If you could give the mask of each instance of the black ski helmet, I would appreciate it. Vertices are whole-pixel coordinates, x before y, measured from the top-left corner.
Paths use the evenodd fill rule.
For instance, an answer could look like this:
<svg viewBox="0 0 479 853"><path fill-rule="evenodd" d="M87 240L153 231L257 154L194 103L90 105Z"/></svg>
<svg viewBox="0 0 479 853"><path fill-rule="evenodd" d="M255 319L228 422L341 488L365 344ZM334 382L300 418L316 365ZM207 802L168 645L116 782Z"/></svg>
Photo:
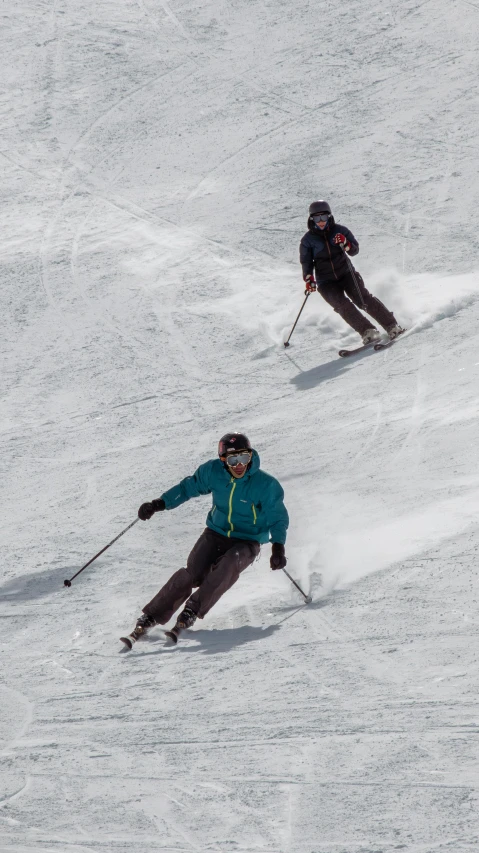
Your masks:
<svg viewBox="0 0 479 853"><path fill-rule="evenodd" d="M236 432L228 432L220 440L218 446L218 456L223 459L228 453L243 450L247 450L252 451L251 443L246 435Z"/></svg>
<svg viewBox="0 0 479 853"><path fill-rule="evenodd" d="M326 212L332 215L332 212L329 203L323 200L319 200L310 204L309 211L309 216L312 216L314 214Z"/></svg>

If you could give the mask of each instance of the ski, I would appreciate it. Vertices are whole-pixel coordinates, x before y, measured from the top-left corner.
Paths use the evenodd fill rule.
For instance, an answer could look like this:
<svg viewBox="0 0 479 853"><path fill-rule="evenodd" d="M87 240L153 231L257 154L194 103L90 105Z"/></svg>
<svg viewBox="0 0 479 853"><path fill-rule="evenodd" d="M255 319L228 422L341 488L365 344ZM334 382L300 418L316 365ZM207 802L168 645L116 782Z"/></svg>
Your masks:
<svg viewBox="0 0 479 853"><path fill-rule="evenodd" d="M120 637L120 641L126 646L122 650L123 652L132 650L133 646L141 637L135 636L134 630L131 634L124 636ZM171 642L176 645L178 640L178 638L182 631L182 629L175 626L170 630L164 632L168 642L172 641Z"/></svg>
<svg viewBox="0 0 479 853"><path fill-rule="evenodd" d="M181 629L175 626L174 628L168 631L165 631L165 637L174 644L176 645L178 641L178 638L181 632Z"/></svg>
<svg viewBox="0 0 479 853"><path fill-rule="evenodd" d="M380 340L368 343L351 350L341 349L338 353L340 357L347 357L371 348L375 351L380 351L388 348L407 330L403 329L396 337L391 339L387 338Z"/></svg>
<svg viewBox="0 0 479 853"><path fill-rule="evenodd" d="M402 336L407 329L403 329L397 336L391 339L381 342L377 342L374 346L374 351L381 351L388 348L398 340L398 338Z"/></svg>
<svg viewBox="0 0 479 853"><path fill-rule="evenodd" d="M356 348L350 350L344 349L339 350L338 355L344 358L359 353L368 349L375 348L379 343L379 341L373 341L362 345Z"/></svg>

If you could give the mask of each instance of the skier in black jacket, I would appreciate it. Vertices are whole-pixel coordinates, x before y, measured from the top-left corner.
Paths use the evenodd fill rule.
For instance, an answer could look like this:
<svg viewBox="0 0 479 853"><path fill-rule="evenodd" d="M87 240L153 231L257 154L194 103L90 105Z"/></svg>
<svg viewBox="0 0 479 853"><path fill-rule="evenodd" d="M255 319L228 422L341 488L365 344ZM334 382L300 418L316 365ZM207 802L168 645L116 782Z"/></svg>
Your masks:
<svg viewBox="0 0 479 853"><path fill-rule="evenodd" d="M323 297L346 322L361 335L364 344L380 339L380 332L356 309L361 308L385 329L392 340L404 331L397 322L394 316L377 297L368 292L361 276L354 268L348 257L357 255L359 251L359 244L349 229L335 222L329 203L321 199L312 203L309 208L308 230L300 242L300 260L307 292L318 291Z"/></svg>

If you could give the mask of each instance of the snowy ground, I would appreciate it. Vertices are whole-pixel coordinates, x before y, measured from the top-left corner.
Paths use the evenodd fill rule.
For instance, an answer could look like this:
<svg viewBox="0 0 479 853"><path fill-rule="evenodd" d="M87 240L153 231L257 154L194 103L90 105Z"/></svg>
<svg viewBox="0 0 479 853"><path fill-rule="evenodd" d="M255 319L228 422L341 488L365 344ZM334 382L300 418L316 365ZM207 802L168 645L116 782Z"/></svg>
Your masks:
<svg viewBox="0 0 479 853"><path fill-rule="evenodd" d="M240 853L461 853L479 850L478 594L476 572L479 543L479 347L477 138L479 131L479 5L465 0L368 4L239 0L121 0L115 3L20 0L2 12L2 91L0 95L2 390L0 415L3 571L0 583L0 853L132 851ZM291 517L287 568L315 597L306 609L284 575L268 571L268 550L177 649L165 649L159 629L130 655L120 655L118 639L172 570L182 565L205 520L207 498L134 527L66 591L61 582L135 518L137 507L212 456L218 436L232 427L249 432L267 470L282 480ZM296 253L310 200L324 196L361 242L357 268L411 332L388 351L342 362L336 350L357 340L316 296L310 298L287 353L282 346L303 299Z"/></svg>

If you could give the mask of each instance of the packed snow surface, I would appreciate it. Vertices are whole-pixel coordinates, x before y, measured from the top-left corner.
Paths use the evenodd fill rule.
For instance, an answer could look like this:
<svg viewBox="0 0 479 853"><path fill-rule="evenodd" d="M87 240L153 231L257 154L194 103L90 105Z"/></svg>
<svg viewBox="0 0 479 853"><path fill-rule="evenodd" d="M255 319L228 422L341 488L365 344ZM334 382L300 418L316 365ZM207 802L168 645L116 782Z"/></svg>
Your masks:
<svg viewBox="0 0 479 853"><path fill-rule="evenodd" d="M0 124L2 381L0 417L3 557L0 584L0 853L123 853L142 850L158 853L476 853L479 848L478 558L479 538L479 345L477 140L479 132L479 3L457 0L388 2L252 0L20 0L2 5ZM166 648L159 627L129 654L120 654L119 636L132 628L143 606L186 557L203 526L210 501L205 497L136 525L65 590L62 583L135 518L138 507L214 456L218 437L231 428L248 432L266 469L282 481L291 520L287 569L314 599L307 608L284 574L269 570L269 549L176 648ZM297 253L310 201L328 198L339 221L352 229L362 248L355 266L409 332L388 350L342 361L336 351L359 340L316 294L309 298L288 350L282 347L304 298Z"/></svg>

